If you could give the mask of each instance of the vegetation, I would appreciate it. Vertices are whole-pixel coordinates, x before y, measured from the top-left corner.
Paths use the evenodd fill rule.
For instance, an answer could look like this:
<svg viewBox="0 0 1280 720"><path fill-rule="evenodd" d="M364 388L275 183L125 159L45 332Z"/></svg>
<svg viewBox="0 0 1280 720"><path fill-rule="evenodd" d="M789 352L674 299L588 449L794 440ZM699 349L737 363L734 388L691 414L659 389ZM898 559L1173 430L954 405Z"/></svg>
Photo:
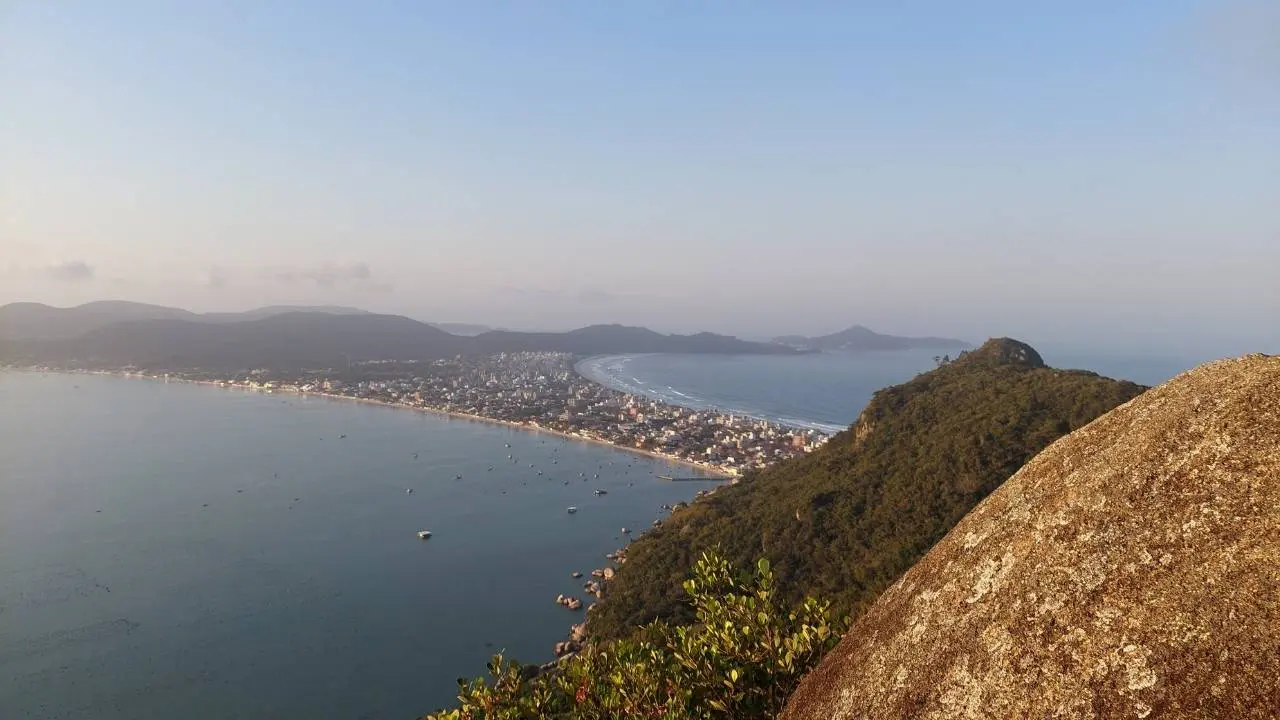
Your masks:
<svg viewBox="0 0 1280 720"><path fill-rule="evenodd" d="M679 625L698 621L683 582L703 552L716 547L731 564L744 565L761 556L770 560L777 574L779 595L784 602L797 602L804 594L828 598L838 616L855 614L920 558L977 503L1054 440L1141 393L1144 387L1088 373L1047 368L1032 348L1012 340L994 340L904 384L879 391L853 426L812 454L743 479L682 510L628 546L627 561L610 584L607 598L591 615L587 628L592 639L622 639L639 626L661 619Z"/></svg>
<svg viewBox="0 0 1280 720"><path fill-rule="evenodd" d="M620 641L592 646L559 662L552 671L537 674L495 655L490 665L491 680L460 681L460 707L428 716L428 720L517 720L551 718L574 720L613 720L620 717L683 720L728 717L746 719L775 717L802 677L837 642L844 628L830 624L827 605L809 598L790 610L781 602L768 560L760 560L753 575L735 574L729 562L710 552L693 564L693 576L683 584L696 624L678 628L659 621Z"/></svg>

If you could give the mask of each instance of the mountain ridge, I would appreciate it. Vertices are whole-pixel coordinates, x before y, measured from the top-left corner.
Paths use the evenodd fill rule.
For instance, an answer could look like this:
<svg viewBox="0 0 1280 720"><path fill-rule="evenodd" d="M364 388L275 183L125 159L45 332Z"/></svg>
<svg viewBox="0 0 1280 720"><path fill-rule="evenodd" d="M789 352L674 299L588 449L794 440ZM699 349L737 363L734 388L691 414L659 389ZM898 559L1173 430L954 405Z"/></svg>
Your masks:
<svg viewBox="0 0 1280 720"><path fill-rule="evenodd" d="M135 367L160 370L192 369L234 371L250 368L286 369L340 367L348 363L372 360L429 360L455 356L527 351L565 352L580 355L649 352L746 354L791 354L795 350L708 333L689 335L665 335L643 328L609 325L590 326L566 333L525 333L491 330L472 336L455 335L428 324L402 316L367 313L300 312L281 307L283 311L254 319L227 321L220 315L213 320L189 314L105 323L93 317L86 331L70 338L56 332L25 339L0 339L0 361L18 364L73 364L78 367Z"/></svg>
<svg viewBox="0 0 1280 720"><path fill-rule="evenodd" d="M220 312L198 313L183 309L132 301L114 300L101 300L68 307L58 307L32 302L18 302L0 305L0 340L14 341L68 339L118 323L152 320L169 320L174 319L213 323L248 321L297 312L312 312L348 315L373 314L357 308L342 306L304 306L272 305L239 312Z"/></svg>
<svg viewBox="0 0 1280 720"><path fill-rule="evenodd" d="M786 335L773 338L770 342L800 349L830 351L857 351L922 349L959 350L971 348L971 344L958 339L935 337L910 337L881 334L860 325L854 325L844 330L818 337L808 337L797 335Z"/></svg>

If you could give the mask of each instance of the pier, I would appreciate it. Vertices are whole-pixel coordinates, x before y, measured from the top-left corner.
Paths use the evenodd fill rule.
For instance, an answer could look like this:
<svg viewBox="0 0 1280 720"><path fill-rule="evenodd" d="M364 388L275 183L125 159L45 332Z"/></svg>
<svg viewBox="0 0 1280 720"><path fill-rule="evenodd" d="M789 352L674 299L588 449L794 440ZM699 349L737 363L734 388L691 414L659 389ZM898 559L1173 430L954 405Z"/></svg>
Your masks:
<svg viewBox="0 0 1280 720"><path fill-rule="evenodd" d="M678 477L667 475L659 475L658 479L666 481L679 482L722 482L728 480L729 478L710 476L686 477Z"/></svg>

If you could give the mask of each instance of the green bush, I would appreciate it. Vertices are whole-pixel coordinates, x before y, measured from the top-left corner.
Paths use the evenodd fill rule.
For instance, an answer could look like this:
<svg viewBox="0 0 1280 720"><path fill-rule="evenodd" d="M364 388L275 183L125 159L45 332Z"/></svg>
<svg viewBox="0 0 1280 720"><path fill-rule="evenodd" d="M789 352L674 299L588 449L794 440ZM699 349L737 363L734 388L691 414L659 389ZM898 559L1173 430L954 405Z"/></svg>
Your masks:
<svg viewBox="0 0 1280 720"><path fill-rule="evenodd" d="M709 718L774 718L801 678L838 640L844 625L831 622L827 603L808 598L794 608L786 608L776 590L775 579L767 560L760 560L752 574L735 573L729 562L714 553L704 553L693 567L693 577L684 583L697 623L677 628L658 621L621 640L592 646L558 663L554 670L535 675L498 655L489 663L490 677L461 682L458 708L428 716L428 720L518 720L548 718L579 720L615 720L622 717L685 720Z"/></svg>

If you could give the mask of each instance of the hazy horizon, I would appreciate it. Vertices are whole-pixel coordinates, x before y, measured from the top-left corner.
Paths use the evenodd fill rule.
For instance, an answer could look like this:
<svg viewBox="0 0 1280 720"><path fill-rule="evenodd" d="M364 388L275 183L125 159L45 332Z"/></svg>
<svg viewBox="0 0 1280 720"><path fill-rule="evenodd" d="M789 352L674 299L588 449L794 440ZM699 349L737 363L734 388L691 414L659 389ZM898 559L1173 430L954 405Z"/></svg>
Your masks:
<svg viewBox="0 0 1280 720"><path fill-rule="evenodd" d="M552 330L615 322L673 332L714 331L746 337L830 333L858 323L888 334L952 336L972 342L1004 334L1039 345L1173 350L1211 355L1280 351L1280 174L1280 10L1259 0L1177 0L1139 8L1090 1L1057 8L994 1L962 6L937 1L877 9L812 4L744 8L651 4L538 8L380 3L344 8L235 2L199 7L134 2L100 5L19 2L0 8L0 244L0 303L31 301L60 306L116 298L210 312L278 305L347 305L424 320Z"/></svg>

